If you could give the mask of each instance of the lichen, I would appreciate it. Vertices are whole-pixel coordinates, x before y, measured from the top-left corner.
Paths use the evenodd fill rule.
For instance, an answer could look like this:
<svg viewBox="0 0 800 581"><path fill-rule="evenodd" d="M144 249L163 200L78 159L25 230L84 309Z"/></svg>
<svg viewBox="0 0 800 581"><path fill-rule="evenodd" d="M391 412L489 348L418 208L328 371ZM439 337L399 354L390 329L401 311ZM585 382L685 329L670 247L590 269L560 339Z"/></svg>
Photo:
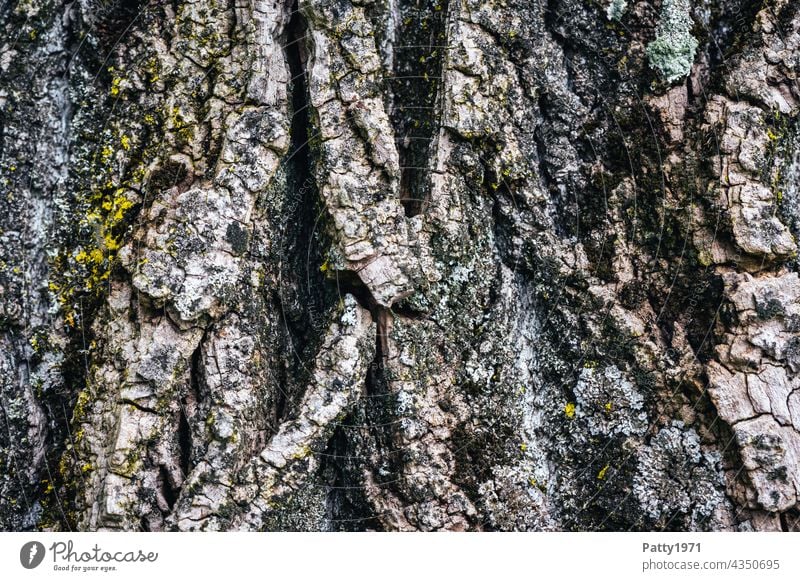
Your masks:
<svg viewBox="0 0 800 581"><path fill-rule="evenodd" d="M657 29L656 39L648 45L646 51L650 67L658 72L669 84L686 76L690 73L698 44L697 40L690 34L693 24L690 12L691 6L688 0L665 0L661 12L661 17Z"/></svg>
<svg viewBox="0 0 800 581"><path fill-rule="evenodd" d="M606 10L607 18L610 20L620 21L624 13L627 8L627 0L611 0Z"/></svg>

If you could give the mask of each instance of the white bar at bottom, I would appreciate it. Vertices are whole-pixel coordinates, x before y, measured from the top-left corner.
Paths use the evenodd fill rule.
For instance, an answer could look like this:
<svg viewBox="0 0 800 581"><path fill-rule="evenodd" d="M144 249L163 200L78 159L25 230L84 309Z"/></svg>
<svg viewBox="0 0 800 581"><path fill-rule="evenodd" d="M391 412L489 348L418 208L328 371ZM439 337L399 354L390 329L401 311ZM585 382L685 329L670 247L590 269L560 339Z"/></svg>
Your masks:
<svg viewBox="0 0 800 581"><path fill-rule="evenodd" d="M0 538L0 580L61 579L155 580L168 578L208 580L237 581L246 579L384 581L472 580L508 580L583 579L589 580L666 579L752 579L765 580L800 579L799 557L800 535L786 533L347 533L1 533Z"/></svg>

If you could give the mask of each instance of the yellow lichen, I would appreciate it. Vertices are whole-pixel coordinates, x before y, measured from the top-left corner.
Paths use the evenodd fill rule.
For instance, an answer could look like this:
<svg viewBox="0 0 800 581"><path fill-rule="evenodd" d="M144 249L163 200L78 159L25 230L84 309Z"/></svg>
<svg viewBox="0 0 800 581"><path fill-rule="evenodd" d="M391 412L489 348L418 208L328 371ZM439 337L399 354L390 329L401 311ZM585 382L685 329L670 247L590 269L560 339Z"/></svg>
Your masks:
<svg viewBox="0 0 800 581"><path fill-rule="evenodd" d="M604 480L610 467L607 463L598 473L597 478L600 480Z"/></svg>
<svg viewBox="0 0 800 581"><path fill-rule="evenodd" d="M119 96L120 92L120 86L124 79L115 76L112 80L111 85L110 92L111 96L115 97Z"/></svg>
<svg viewBox="0 0 800 581"><path fill-rule="evenodd" d="M67 456L63 455L59 461L58 467L58 471L62 478L66 478L69 472L69 465Z"/></svg>
<svg viewBox="0 0 800 581"><path fill-rule="evenodd" d="M699 252L698 257L698 261L702 266L707 267L713 263L713 257L710 252L704 250Z"/></svg>
<svg viewBox="0 0 800 581"><path fill-rule="evenodd" d="M85 390L80 392L76 401L75 405L73 409L73 421L81 421L85 417L86 413L86 407L91 403L91 398L88 392Z"/></svg>
<svg viewBox="0 0 800 581"><path fill-rule="evenodd" d="M309 446L304 446L292 455L292 459L302 459L308 457L313 452Z"/></svg>
<svg viewBox="0 0 800 581"><path fill-rule="evenodd" d="M564 412L567 418L572 419L574 418L575 414L576 407L575 403L571 402L569 402L565 404Z"/></svg>

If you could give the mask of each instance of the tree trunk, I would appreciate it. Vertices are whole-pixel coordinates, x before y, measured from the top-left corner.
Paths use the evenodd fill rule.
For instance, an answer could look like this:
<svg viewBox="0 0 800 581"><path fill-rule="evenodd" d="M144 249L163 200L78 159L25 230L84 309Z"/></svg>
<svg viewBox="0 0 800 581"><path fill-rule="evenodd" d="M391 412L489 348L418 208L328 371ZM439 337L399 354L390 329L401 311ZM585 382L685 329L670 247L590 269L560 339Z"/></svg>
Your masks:
<svg viewBox="0 0 800 581"><path fill-rule="evenodd" d="M0 15L0 528L8 530L800 530L800 295L797 252L800 162L800 4L791 0L295 0L71 0L3 1Z"/></svg>

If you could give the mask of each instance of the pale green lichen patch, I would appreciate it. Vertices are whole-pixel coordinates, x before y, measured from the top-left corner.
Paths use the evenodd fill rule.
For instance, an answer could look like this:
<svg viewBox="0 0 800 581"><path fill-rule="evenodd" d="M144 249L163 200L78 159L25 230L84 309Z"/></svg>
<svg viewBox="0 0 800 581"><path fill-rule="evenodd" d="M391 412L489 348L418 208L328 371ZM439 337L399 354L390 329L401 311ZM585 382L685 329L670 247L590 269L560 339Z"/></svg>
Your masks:
<svg viewBox="0 0 800 581"><path fill-rule="evenodd" d="M665 0L662 7L660 21L658 26L656 39L648 45L646 51L650 67L657 71L667 82L671 83L684 77L690 73L698 45L697 41L691 34L693 23L690 12L691 8L689 0Z"/></svg>
<svg viewBox="0 0 800 581"><path fill-rule="evenodd" d="M608 5L606 9L607 18L610 20L620 21L624 14L627 7L627 0L611 0Z"/></svg>

